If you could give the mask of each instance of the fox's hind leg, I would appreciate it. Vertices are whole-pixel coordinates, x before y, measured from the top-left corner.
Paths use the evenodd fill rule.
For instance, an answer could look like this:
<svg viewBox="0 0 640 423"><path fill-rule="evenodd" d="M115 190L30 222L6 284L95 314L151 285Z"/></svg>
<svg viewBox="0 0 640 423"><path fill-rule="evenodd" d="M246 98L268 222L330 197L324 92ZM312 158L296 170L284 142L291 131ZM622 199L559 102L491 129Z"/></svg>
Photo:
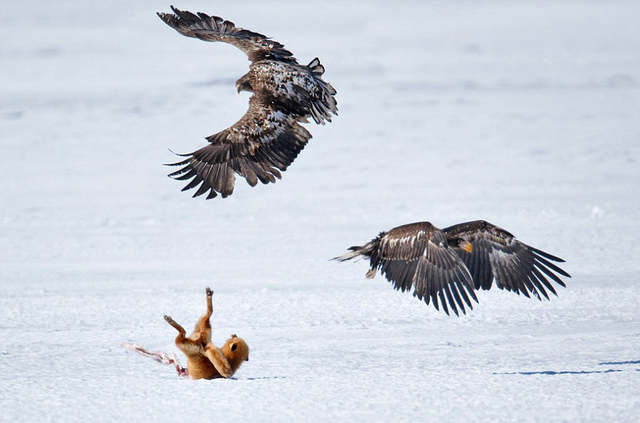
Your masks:
<svg viewBox="0 0 640 423"><path fill-rule="evenodd" d="M167 322L179 332L177 336L175 341L176 345L180 348L180 344L181 344L185 341L186 337L186 332L184 328L170 317L171 316L165 315L164 318Z"/></svg>
<svg viewBox="0 0 640 423"><path fill-rule="evenodd" d="M204 315L200 317L195 327L192 337L199 336L200 341L205 344L205 345L211 341L211 329L210 318L213 312L212 305L212 298L213 292L208 286L206 289L206 294L207 310Z"/></svg>

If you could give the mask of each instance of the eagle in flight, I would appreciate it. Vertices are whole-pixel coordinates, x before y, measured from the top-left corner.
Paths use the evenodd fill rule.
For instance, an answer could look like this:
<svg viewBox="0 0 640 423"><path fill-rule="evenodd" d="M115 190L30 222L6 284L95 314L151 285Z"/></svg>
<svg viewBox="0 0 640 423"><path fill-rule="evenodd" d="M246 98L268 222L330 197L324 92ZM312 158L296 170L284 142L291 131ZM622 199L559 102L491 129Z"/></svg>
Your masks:
<svg viewBox="0 0 640 423"><path fill-rule="evenodd" d="M472 300L479 302L474 291L480 289L489 290L495 281L497 287L529 297L533 296L541 300L541 296L549 299L548 291L558 295L549 279L564 287L566 286L557 274L570 278L570 275L552 262L564 262L564 260L520 242L509 232L483 220L479 220L455 225L442 229L437 228L427 221L403 225L380 234L366 245L350 247L348 252L334 260L345 261L362 256L369 258L371 269L366 273L366 278L373 278L378 270L393 284L396 290L406 291L414 288L413 296L428 303L432 302L436 309L441 305L445 313L449 315L449 308L458 316L459 310L466 314L465 304L472 310Z"/></svg>
<svg viewBox="0 0 640 423"><path fill-rule="evenodd" d="M301 65L283 45L261 34L236 27L233 23L216 16L179 10L171 6L173 13L156 13L164 22L182 35L212 42L225 42L235 46L245 53L250 61L249 72L236 81L236 90L252 92L247 112L240 120L230 127L206 138L209 144L190 154L180 154L187 159L170 165L182 168L168 175L178 180L191 180L182 191L198 187L193 197L197 197L209 191L207 199L215 198L219 193L224 198L232 194L235 181L235 173L245 178L252 187L259 181L265 184L276 181L294 160L312 136L300 123L307 123L311 117L317 124L323 124L337 114L336 91L330 84L322 79L324 68L317 57L307 65Z"/></svg>

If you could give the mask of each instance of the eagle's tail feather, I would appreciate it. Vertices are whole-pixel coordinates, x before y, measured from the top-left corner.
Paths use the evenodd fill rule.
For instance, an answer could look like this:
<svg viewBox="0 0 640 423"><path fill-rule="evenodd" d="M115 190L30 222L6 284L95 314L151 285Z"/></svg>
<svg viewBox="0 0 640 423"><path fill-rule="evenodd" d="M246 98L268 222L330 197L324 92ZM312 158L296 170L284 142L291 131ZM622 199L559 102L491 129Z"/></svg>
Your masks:
<svg viewBox="0 0 640 423"><path fill-rule="evenodd" d="M372 253L376 246L375 240L368 243L363 246L354 246L350 247L348 252L340 256L335 257L331 260L341 261L345 261L360 257L361 256L370 257Z"/></svg>
<svg viewBox="0 0 640 423"><path fill-rule="evenodd" d="M329 83L322 79L325 69L316 56L307 66L312 74L316 79L319 88L311 95L311 100L309 109L312 119L318 124L323 124L326 122L331 122L331 115L338 115L337 103L334 97L337 93L334 87Z"/></svg>
<svg viewBox="0 0 640 423"><path fill-rule="evenodd" d="M308 66L313 74L317 77L321 77L324 74L325 70L324 66L320 63L319 58L315 57L308 65Z"/></svg>

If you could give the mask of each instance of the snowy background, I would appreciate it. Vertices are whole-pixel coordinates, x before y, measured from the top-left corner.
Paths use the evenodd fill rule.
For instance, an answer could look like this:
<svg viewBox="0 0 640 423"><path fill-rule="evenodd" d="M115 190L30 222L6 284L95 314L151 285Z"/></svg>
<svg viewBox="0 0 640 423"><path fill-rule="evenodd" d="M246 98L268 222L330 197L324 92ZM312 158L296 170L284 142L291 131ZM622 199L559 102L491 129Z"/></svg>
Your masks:
<svg viewBox="0 0 640 423"><path fill-rule="evenodd" d="M234 123L246 110L248 94L237 95L233 82L249 68L245 56L235 47L183 38L157 18L155 11L169 11L168 1L2 1L0 11L0 406L0 421L186 421L198 419L256 421L634 421L640 413L640 72L640 2L633 1L225 2L187 0L176 7L218 15L282 42L305 64L318 55L327 70L324 78L337 88L340 116L327 126L306 125L315 137L277 184L252 188L239 179L232 197L207 201L179 192L184 184L166 178L175 152L189 152L205 144L203 138ZM568 260L564 267L573 277L553 300L540 302L497 290L479 293L480 302L466 317L449 317L405 294L397 293L382 277L366 281L367 262L338 263L327 260L397 225L426 219L440 227L481 218L505 228L527 243ZM173 370L119 347L121 342L137 342L154 351L176 352L174 330L161 317L168 313L190 330L205 308L204 286L214 288L213 339L220 344L233 332L247 339L252 357L231 380L193 381L178 378Z"/></svg>

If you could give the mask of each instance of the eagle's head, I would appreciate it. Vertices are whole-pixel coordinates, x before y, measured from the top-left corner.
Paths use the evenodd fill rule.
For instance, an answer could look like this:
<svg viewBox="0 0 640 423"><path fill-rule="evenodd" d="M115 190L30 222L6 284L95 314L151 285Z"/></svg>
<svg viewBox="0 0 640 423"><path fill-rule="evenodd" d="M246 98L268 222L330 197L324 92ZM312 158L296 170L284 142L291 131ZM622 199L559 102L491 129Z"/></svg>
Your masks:
<svg viewBox="0 0 640 423"><path fill-rule="evenodd" d="M462 238L455 237L455 238L451 237L446 239L449 247L452 248L457 248L465 251L468 253L472 253L473 249L473 247L472 243Z"/></svg>
<svg viewBox="0 0 640 423"><path fill-rule="evenodd" d="M249 75L247 74L246 74L236 81L236 86L238 94L242 91L246 91L253 92L253 89L250 83Z"/></svg>

